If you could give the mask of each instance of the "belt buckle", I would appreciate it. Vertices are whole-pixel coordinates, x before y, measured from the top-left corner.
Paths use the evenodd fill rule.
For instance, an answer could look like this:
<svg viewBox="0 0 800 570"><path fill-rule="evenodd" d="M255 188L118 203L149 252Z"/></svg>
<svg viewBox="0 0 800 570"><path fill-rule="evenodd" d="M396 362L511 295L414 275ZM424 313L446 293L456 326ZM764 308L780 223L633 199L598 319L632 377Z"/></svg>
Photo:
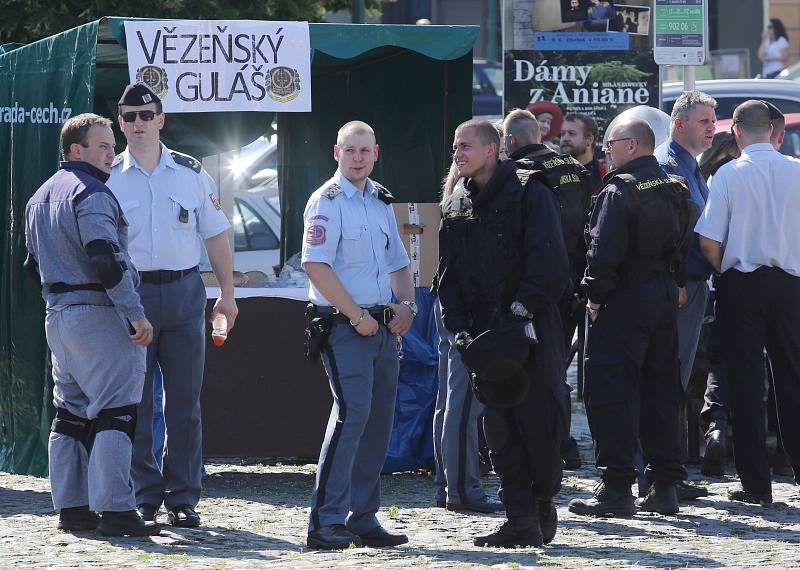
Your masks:
<svg viewBox="0 0 800 570"><path fill-rule="evenodd" d="M394 315L390 307L386 306L383 310L383 318L384 322L382 323L387 326L392 319Z"/></svg>

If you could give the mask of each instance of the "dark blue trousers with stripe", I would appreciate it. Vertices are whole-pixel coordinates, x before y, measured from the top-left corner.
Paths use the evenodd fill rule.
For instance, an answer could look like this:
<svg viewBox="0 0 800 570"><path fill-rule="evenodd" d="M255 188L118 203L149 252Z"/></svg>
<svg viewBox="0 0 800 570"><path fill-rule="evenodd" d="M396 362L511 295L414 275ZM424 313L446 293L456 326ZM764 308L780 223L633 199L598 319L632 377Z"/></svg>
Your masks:
<svg viewBox="0 0 800 570"><path fill-rule="evenodd" d="M385 326L380 326L377 335L363 338L349 325L336 325L332 329L327 346L323 352L323 363L328 376L334 401L320 455L315 484L311 499L309 531L335 524L345 524L352 533L363 534L380 526L376 516L380 503L380 474L384 463L393 425L399 366L396 338Z"/></svg>
<svg viewBox="0 0 800 570"><path fill-rule="evenodd" d="M436 468L436 500L453 504L485 501L485 494L480 484L478 418L485 408L475 397L470 386L468 373L455 346L455 336L443 326L440 304L436 302L435 309L437 330L439 334L439 386L435 410L433 431Z"/></svg>

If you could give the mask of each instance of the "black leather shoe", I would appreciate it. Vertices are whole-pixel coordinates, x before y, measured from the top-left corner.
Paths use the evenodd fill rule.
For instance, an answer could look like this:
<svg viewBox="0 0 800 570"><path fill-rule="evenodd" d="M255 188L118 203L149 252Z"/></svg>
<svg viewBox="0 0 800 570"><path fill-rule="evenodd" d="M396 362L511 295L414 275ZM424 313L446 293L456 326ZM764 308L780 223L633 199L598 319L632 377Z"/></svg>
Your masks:
<svg viewBox="0 0 800 570"><path fill-rule="evenodd" d="M581 468L581 459L577 442L573 437L570 437L561 443L560 450L560 454L564 463L564 468L570 470Z"/></svg>
<svg viewBox="0 0 800 570"><path fill-rule="evenodd" d="M708 496L709 493L707 487L692 484L687 481L679 481L674 484L675 490L679 501L688 501L695 500L702 497Z"/></svg>
<svg viewBox="0 0 800 570"><path fill-rule="evenodd" d="M309 532L307 536L307 545L309 548L325 550L339 550L346 549L352 544L359 548L363 545L361 538L347 530L343 524L336 524L323 527Z"/></svg>
<svg viewBox="0 0 800 570"><path fill-rule="evenodd" d="M375 547L397 546L408 542L408 538L405 534L391 533L381 526L379 526L369 532L358 535L361 541L364 546Z"/></svg>
<svg viewBox="0 0 800 570"><path fill-rule="evenodd" d="M708 476L722 476L725 472L727 453L727 422L720 420L715 420L710 423L709 428L706 434L706 447L701 466L701 474Z"/></svg>
<svg viewBox="0 0 800 570"><path fill-rule="evenodd" d="M647 496L636 500L635 504L639 511L653 512L665 515L673 515L679 512L678 496L675 485L671 482L657 481L651 486Z"/></svg>
<svg viewBox="0 0 800 570"><path fill-rule="evenodd" d="M200 524L200 517L190 505L179 505L168 510L168 521L170 525L178 527L191 528L198 527Z"/></svg>
<svg viewBox="0 0 800 570"><path fill-rule="evenodd" d="M475 546L484 547L496 547L507 548L528 547L532 546L539 547L543 545L543 537L538 518L534 516L529 517L521 517L508 520L501 524L496 530L489 534L476 537L473 541Z"/></svg>
<svg viewBox="0 0 800 570"><path fill-rule="evenodd" d="M767 505L772 503L772 499L771 495L762 495L751 492L740 487L733 490L729 491L728 496L730 500L748 503L748 504Z"/></svg>
<svg viewBox="0 0 800 570"><path fill-rule="evenodd" d="M557 529L558 518L556 508L552 500L548 501L537 501L539 520L544 544L549 544L555 537Z"/></svg>
<svg viewBox="0 0 800 570"><path fill-rule="evenodd" d="M160 528L157 524L145 522L140 516L136 510L119 512L104 511L96 530L102 535L107 536L130 536L137 537L152 536L160 534Z"/></svg>
<svg viewBox="0 0 800 570"><path fill-rule="evenodd" d="M631 518L635 512L634 498L628 485L617 485L601 482L595 488L594 496L589 499L573 499L569 504L568 508L570 512L585 516L616 517Z"/></svg>
<svg viewBox="0 0 800 570"><path fill-rule="evenodd" d="M73 531L92 530L96 529L100 520L100 516L96 513L90 510L88 506L83 506L60 509L59 514L59 521L56 528L67 531Z"/></svg>
<svg viewBox="0 0 800 570"><path fill-rule="evenodd" d="M459 503L446 503L446 509L450 511L469 511L483 513L492 513L502 511L506 507L500 502L485 497L478 501Z"/></svg>
<svg viewBox="0 0 800 570"><path fill-rule="evenodd" d="M144 503L137 505L137 510L142 519L147 522L155 522L156 515L158 510L158 508L150 504Z"/></svg>

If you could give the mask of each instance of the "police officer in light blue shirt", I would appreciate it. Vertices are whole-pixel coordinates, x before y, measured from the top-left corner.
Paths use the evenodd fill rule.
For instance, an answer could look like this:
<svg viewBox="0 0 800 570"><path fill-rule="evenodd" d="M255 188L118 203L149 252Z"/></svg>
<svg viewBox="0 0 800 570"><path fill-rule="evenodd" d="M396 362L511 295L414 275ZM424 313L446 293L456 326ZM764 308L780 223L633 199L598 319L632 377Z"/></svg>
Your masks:
<svg viewBox="0 0 800 570"><path fill-rule="evenodd" d="M167 149L160 141L160 131L166 123L160 100L147 85L139 83L127 87L119 103L119 125L128 142L128 147L114 162L108 185L119 201L130 226L130 254L141 275L139 291L146 314L154 328L154 339L147 352L147 371L135 438L132 471L138 509L144 520L153 520L162 502L167 506L169 524L184 527L197 527L201 520L195 510L201 494L202 453L200 396L204 365L206 292L198 270L202 239L222 292L212 311L211 321L220 313L226 316L228 329L232 329L238 311L234 297L231 250L227 234L230 224L221 210L215 185L196 159ZM162 472L152 451L153 381L156 366L160 367L163 379L166 438Z"/></svg>
<svg viewBox="0 0 800 570"><path fill-rule="evenodd" d="M339 130L333 153L339 166L334 176L311 195L304 213L304 238L302 262L311 282L309 295L314 315L329 318L330 335L321 355L329 379L334 401L321 451L312 498L307 540L308 547L323 549L341 549L350 545L393 546L408 542L405 535L391 533L382 527L376 516L380 503L380 473L384 462L393 424L399 365L399 337L409 329L416 310L408 257L402 245L391 203L394 199L385 188L368 178L378 157L378 147L372 127L360 121L351 121ZM391 303L393 293L400 302Z"/></svg>

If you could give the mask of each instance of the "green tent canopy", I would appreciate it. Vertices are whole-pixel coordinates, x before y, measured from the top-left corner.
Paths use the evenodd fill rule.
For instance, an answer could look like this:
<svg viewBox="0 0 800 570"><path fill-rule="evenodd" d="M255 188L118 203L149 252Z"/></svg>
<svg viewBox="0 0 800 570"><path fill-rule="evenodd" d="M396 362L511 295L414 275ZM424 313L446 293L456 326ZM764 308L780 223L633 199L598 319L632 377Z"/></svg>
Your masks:
<svg viewBox="0 0 800 570"><path fill-rule="evenodd" d="M332 148L338 128L347 120L362 119L375 128L382 153L372 176L386 185L401 202L436 202L440 182L450 161L448 149L456 126L471 116L472 47L479 31L477 27L432 26L309 24L312 53L312 113L278 113L278 152L282 218L282 254L284 259L300 250L302 234L302 212L309 194L333 174ZM47 471L47 441L53 412L48 352L43 327L44 312L40 292L24 279L24 207L31 194L58 168L60 128L65 117L91 111L110 117L116 116L116 103L128 79L123 18L107 17L27 45L9 44L0 47L0 193L0 224L7 229L0 237L0 445L0 470L43 476ZM167 146L200 158L239 148L271 130L274 113L242 112L170 114L162 138ZM124 138L117 132L118 147L124 146Z"/></svg>

